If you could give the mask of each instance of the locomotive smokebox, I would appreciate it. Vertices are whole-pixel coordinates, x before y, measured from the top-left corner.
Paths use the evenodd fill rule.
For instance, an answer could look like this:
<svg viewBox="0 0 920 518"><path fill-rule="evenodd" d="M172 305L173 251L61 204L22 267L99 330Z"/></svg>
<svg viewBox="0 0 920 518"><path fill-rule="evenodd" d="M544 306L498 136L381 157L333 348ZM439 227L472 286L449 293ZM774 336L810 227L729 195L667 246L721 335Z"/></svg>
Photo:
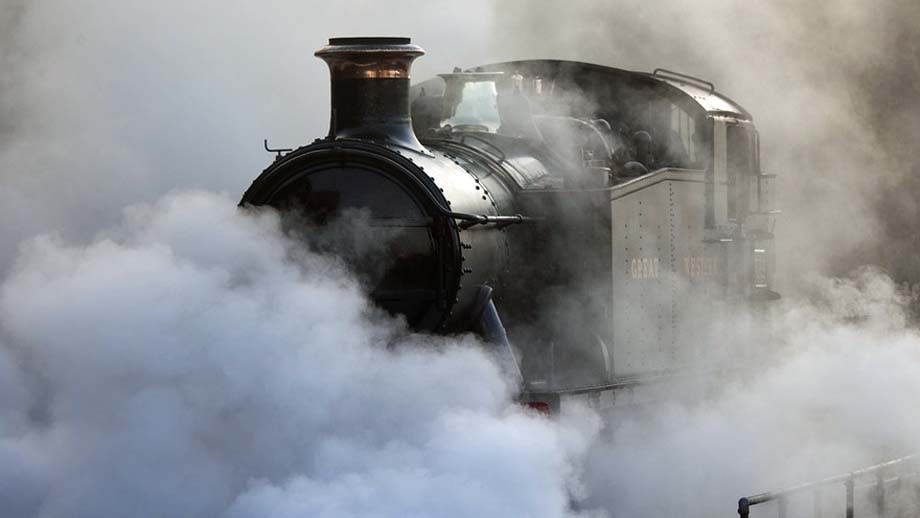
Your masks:
<svg viewBox="0 0 920 518"><path fill-rule="evenodd" d="M413 61L424 53L423 49L411 43L410 38L396 37L349 37L329 39L329 44L316 51L315 55L325 61L329 67L331 79L331 113L329 138L358 138L387 141L397 145L419 151L424 149L417 139L411 127L409 104L410 69Z"/></svg>
<svg viewBox="0 0 920 518"><path fill-rule="evenodd" d="M475 149L439 148L438 141L425 148L414 135L410 121L409 87L411 63L424 52L407 38L333 38L315 54L329 65L331 80L331 116L329 137L277 157L252 184L241 200L243 206L272 206L285 215L285 224L304 237L338 221L368 228L366 242L357 248L373 251L348 263L367 286L374 302L389 313L402 316L412 328L423 331L448 332L469 330L471 322L484 321L492 286L504 270L508 256L504 227L521 222L523 218L513 212L512 193L492 167L478 164L482 158ZM328 247L350 261L351 238L330 233Z"/></svg>

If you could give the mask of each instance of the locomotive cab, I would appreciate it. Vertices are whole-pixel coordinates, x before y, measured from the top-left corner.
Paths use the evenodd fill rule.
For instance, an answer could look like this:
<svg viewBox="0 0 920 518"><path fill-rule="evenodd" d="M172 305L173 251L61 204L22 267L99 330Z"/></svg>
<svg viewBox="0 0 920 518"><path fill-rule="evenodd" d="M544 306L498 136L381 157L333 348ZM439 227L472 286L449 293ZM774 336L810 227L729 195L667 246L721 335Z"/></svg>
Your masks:
<svg viewBox="0 0 920 518"><path fill-rule="evenodd" d="M517 211L535 217L537 224L509 230L512 271L501 280L495 294L504 309L513 343L527 350L521 354L532 387L546 387L551 391L581 391L586 386L617 386L690 369L705 369L711 321L718 317L699 308L723 302L754 304L773 299L772 176L760 172L758 136L750 114L705 81L664 70L646 74L575 62L537 60L494 64L442 75L413 87L413 118L418 136L426 146L448 141L471 147L501 163L511 181ZM512 302L529 298L542 301L528 306ZM454 124L457 112L464 113L463 125ZM481 112L489 115L481 121L474 117ZM515 279L528 279L525 287Z"/></svg>

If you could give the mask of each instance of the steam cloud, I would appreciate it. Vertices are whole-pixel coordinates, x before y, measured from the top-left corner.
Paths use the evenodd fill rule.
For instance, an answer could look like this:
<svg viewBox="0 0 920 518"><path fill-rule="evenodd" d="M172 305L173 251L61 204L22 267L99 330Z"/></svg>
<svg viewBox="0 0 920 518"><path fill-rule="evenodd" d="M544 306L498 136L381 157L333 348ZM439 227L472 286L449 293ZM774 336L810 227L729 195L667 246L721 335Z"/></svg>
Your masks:
<svg viewBox="0 0 920 518"><path fill-rule="evenodd" d="M617 511L613 515L645 517L680 514L695 516L732 516L739 497L817 479L918 451L920 423L914 410L920 399L920 333L909 324L911 295L877 270L864 267L845 280L811 279L807 288L811 301L787 301L774 311L772 333L755 342L762 350L752 355L740 355L724 365L745 365L732 380L703 386L673 386L672 393L684 392L683 398L620 417L607 430L588 456L592 503ZM826 514L843 513L842 485L826 489L829 494L836 490L836 500L827 501ZM790 513L805 516L814 509L808 493ZM754 511L755 516L768 516L776 510Z"/></svg>
<svg viewBox="0 0 920 518"><path fill-rule="evenodd" d="M262 137L287 146L325 132L327 72L307 54L328 34L410 34L432 54L416 65L416 77L496 59L559 56L643 70L661 66L706 76L752 111L763 134L765 165L781 175L783 217L777 230L787 285L800 284L802 270L839 274L863 263L881 264L898 281L920 278L915 263L916 168L917 104L917 7L909 2L823 6L776 1L745 4L658 2L544 2L420 3L376 14L368 1L319 6L283 1L255 6L239 2L11 2L0 11L0 127L0 396L0 507L11 516L413 516L729 515L738 496L829 474L917 449L920 342L909 309L915 298L884 272L863 268L845 281L814 277L775 308L775 329L757 341L756 368L725 382L663 388L656 405L601 418L578 405L554 420L529 415L509 403L510 389L473 338L415 336L373 309L341 262L282 235L275 214L244 215L235 210L233 199L264 164ZM724 343L717 361L731 361L734 344ZM233 197L187 189L231 192Z"/></svg>
<svg viewBox="0 0 920 518"><path fill-rule="evenodd" d="M553 423L510 406L509 391L494 364L469 338L447 339L408 335L398 324L374 311L338 263L294 246L281 235L279 220L271 213L252 218L239 213L232 201L203 192L169 196L154 205L129 208L118 238L101 238L86 247L67 246L47 237L29 241L0 295L0 322L12 347L3 348L4 416L0 454L6 472L0 500L16 516L382 516L432 515L449 516L562 516L565 511L576 462L595 430L579 419L579 427Z"/></svg>

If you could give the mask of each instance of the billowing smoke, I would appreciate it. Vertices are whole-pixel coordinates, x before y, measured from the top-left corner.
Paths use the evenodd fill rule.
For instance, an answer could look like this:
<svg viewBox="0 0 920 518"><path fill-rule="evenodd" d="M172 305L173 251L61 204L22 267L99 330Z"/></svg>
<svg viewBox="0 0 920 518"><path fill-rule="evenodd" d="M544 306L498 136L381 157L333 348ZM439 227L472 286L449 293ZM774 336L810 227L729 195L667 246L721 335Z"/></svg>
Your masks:
<svg viewBox="0 0 920 518"><path fill-rule="evenodd" d="M46 236L29 241L0 293L0 321L7 344L0 356L3 379L0 501L12 516L481 516L563 516L579 462L594 431L590 417L573 419L577 427L531 415L510 404L510 387L471 337L448 339L409 335L401 325L373 309L338 261L316 254L285 239L275 214L244 215L230 199L204 193L173 194L153 205L128 208L123 226L85 246L72 246Z"/></svg>
<svg viewBox="0 0 920 518"><path fill-rule="evenodd" d="M850 278L839 280L811 278L806 286L811 301L785 301L774 311L772 333L754 342L765 349L753 355L745 350L735 357L718 358L716 365L734 367L732 375L701 384L688 382L666 389L671 398L637 412L621 412L591 451L588 471L593 503L615 511L616 516L732 516L739 497L820 479L920 450L920 423L914 410L920 402L920 333L908 323L911 295L875 269L861 269ZM825 514L843 513L843 484L826 488ZM809 492L792 514L806 516L814 509ZM777 511L769 508L753 515L766 517Z"/></svg>
<svg viewBox="0 0 920 518"><path fill-rule="evenodd" d="M798 2L723 3L573 2L471 2L402 4L270 2L13 2L0 13L0 270L0 507L11 516L569 516L577 513L622 516L730 514L737 496L825 475L917 449L920 340L906 310L915 299L882 271L860 270L849 280L800 279L800 271L845 272L862 263L879 263L900 279L914 279L913 197L916 129L916 7L908 2L822 6ZM763 350L726 382L663 388L653 405L616 413L604 422L578 405L554 419L528 414L509 401L512 391L475 338L418 336L371 307L342 261L324 254L321 242L289 240L273 213L241 215L233 201L270 158L260 150L263 137L276 146L300 145L326 132L327 71L309 55L327 36L349 34L407 34L430 51L414 68L417 77L497 59L559 56L645 70L660 66L705 76L752 111L763 135L765 165L781 175L783 218L777 232L787 286L806 285L774 308L776 329L751 343ZM720 343L718 366L730 365L734 343Z"/></svg>

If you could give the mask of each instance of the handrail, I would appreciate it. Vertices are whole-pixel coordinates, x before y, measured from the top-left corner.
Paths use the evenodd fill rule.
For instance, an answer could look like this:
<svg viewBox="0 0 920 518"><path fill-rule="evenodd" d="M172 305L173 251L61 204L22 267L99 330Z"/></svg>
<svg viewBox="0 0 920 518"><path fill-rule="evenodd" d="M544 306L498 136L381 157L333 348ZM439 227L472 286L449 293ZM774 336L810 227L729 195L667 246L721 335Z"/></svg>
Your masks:
<svg viewBox="0 0 920 518"><path fill-rule="evenodd" d="M883 499L883 490L884 480L881 475L882 470L908 461L920 458L920 454L913 454L907 456L846 473L841 474L816 481L802 484L775 491L771 491L740 498L738 502L738 513L741 518L748 518L751 506L771 501L778 500L780 504L779 514L781 518L785 518L785 501L790 495L813 489L819 494L820 488L832 484L844 482L846 490L846 518L854 518L854 498L855 480L861 476L873 473L877 474L877 483L881 489L880 494Z"/></svg>
<svg viewBox="0 0 920 518"><path fill-rule="evenodd" d="M492 153L494 157L503 162L506 158L504 151L500 148L491 142L484 138L480 136L467 133L462 133L460 136L460 143L465 145L465 140L468 138L484 144L494 151L497 151L497 153Z"/></svg>
<svg viewBox="0 0 920 518"><path fill-rule="evenodd" d="M281 158L283 153L293 151L293 148L270 148L269 146L268 139L263 139L263 146L266 151L272 153L276 153L275 161Z"/></svg>
<svg viewBox="0 0 920 518"><path fill-rule="evenodd" d="M713 83L696 77L681 73L661 68L656 68L651 75L654 77L662 77L676 79L680 79L695 82L699 85L706 86L711 94L715 92L715 87Z"/></svg>

